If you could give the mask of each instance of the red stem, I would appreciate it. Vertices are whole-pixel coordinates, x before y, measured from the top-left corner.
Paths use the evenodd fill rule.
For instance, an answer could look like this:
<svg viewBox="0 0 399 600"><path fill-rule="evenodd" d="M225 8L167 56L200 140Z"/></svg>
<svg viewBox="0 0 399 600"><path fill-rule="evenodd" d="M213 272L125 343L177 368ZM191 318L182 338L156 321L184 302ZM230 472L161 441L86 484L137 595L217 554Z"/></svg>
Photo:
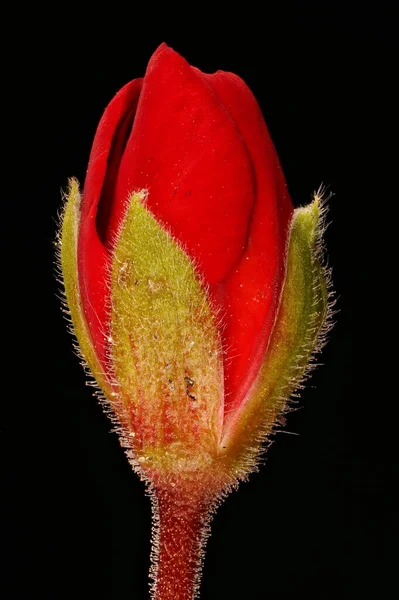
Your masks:
<svg viewBox="0 0 399 600"><path fill-rule="evenodd" d="M154 535L152 557L153 564L151 575L154 580L153 589L153 600L193 600L199 584L204 542L207 536L209 517L209 504L198 498L197 494L177 489L162 489L155 490L153 501Z"/></svg>

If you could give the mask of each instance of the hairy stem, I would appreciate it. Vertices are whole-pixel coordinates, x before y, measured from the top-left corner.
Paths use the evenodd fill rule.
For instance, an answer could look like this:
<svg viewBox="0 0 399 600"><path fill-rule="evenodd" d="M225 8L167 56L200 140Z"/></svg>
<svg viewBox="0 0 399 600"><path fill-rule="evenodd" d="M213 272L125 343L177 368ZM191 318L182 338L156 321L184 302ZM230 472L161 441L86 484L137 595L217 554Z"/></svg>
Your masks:
<svg viewBox="0 0 399 600"><path fill-rule="evenodd" d="M176 485L176 488L156 489L153 498L154 537L153 541L151 577L154 581L152 588L153 600L192 600L197 597L203 554L203 547L206 540L209 527L209 501L205 501L194 492L189 492Z"/></svg>

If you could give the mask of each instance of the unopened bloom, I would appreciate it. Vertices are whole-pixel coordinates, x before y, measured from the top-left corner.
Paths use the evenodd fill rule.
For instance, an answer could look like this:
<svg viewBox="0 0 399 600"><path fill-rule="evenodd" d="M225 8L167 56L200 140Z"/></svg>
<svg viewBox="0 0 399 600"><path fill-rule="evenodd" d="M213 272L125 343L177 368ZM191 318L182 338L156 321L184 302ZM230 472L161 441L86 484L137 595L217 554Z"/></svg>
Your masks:
<svg viewBox="0 0 399 600"><path fill-rule="evenodd" d="M327 289L324 269L320 262L320 199L317 195L309 206L294 211L272 141L253 95L240 78L230 73L203 74L165 45L161 45L150 60L144 78L131 81L115 96L103 115L94 140L82 197L75 179L71 181L60 234L62 275L73 327L85 361L118 421L120 437L134 468L152 486L157 532L153 552L153 596L158 600L185 600L193 597L198 581L198 563L205 525L211 509L225 493L255 467L262 443L268 439L290 396L301 379L322 332L327 313Z"/></svg>

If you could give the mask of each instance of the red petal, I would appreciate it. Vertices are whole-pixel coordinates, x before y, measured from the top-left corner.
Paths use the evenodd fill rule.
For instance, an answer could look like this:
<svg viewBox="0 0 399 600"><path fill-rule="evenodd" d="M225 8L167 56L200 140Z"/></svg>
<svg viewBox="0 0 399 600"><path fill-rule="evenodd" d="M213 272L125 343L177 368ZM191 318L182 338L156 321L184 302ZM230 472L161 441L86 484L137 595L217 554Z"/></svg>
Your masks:
<svg viewBox="0 0 399 600"><path fill-rule="evenodd" d="M106 283L109 254L104 245L106 238L106 227L108 220L108 199L113 193L114 169L118 166L123 149L123 143L129 123L133 120L141 89L142 79L136 79L123 87L108 106L99 124L93 144L88 167L82 200L80 226L78 244L78 267L81 296L85 315L99 359L105 365L105 358L107 331L107 311L109 304L109 291Z"/></svg>
<svg viewBox="0 0 399 600"><path fill-rule="evenodd" d="M238 260L246 244L248 224L254 201L254 181L251 163L246 146L230 116L206 81L178 54L163 44L150 60L144 80L133 128L119 168L113 205L109 225L109 234L111 239L118 227L126 200L133 191L145 188L149 190L148 207L161 223L165 224L196 261L207 282L213 284L225 278Z"/></svg>
<svg viewBox="0 0 399 600"><path fill-rule="evenodd" d="M95 345L100 356L104 356L108 298L106 283L107 254L105 247L112 243L124 213L127 199L134 190L149 189L148 207L183 245L199 266L217 304L224 310L226 327L222 334L226 352L225 366L226 412L230 411L244 399L259 369L275 317L283 279L285 244L292 208L277 156L258 106L251 92L239 78L229 73L203 74L163 44L151 58L141 89L141 80L136 80L124 88L110 104L100 124L93 147L84 191L79 248L79 271L83 302ZM138 106L129 140L125 148L124 138Z"/></svg>
<svg viewBox="0 0 399 600"><path fill-rule="evenodd" d="M226 325L223 335L227 353L225 360L225 415L241 403L247 394L260 367L275 318L283 282L286 239L293 209L279 161L259 107L251 91L239 77L230 73L218 72L211 75L202 75L212 86L219 99L231 116L246 143L252 162L256 184L256 200L252 216L247 243L244 252L230 277L219 289L219 297L226 310Z"/></svg>

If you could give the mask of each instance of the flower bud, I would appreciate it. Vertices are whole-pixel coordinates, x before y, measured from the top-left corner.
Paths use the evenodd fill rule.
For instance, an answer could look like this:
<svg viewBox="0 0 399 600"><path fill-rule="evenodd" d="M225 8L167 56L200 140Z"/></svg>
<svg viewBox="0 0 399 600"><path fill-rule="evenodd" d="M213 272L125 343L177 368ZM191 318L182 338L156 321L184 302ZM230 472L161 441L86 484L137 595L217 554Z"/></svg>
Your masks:
<svg viewBox="0 0 399 600"><path fill-rule="evenodd" d="M308 368L313 353L321 346L328 321L328 278L321 255L322 212L320 193L309 206L293 210L273 144L252 93L238 77L229 73L203 74L163 44L151 59L144 79L128 83L107 107L95 137L82 198L76 180L70 182L60 233L60 261L67 305L84 362L88 366L116 420L121 441L135 470L152 488L156 530L153 553L153 597L159 600L191 599L198 585L201 550L210 513L224 495L257 466L258 458Z"/></svg>

